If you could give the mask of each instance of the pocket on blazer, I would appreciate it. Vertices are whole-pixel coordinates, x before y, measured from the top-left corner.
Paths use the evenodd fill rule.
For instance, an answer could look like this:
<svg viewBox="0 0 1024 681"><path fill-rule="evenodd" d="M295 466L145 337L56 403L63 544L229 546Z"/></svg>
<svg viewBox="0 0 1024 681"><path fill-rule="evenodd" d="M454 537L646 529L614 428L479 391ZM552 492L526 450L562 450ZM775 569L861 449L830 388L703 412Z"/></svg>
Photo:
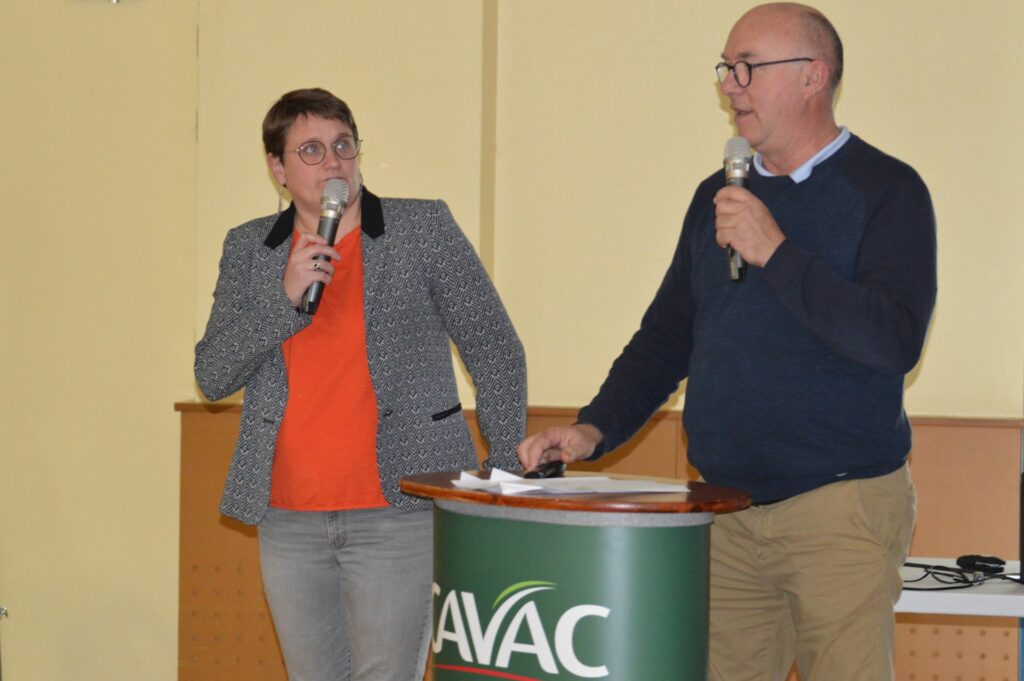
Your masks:
<svg viewBox="0 0 1024 681"><path fill-rule="evenodd" d="M458 413L462 410L461 403L457 403L452 407L431 415L432 421L440 421Z"/></svg>

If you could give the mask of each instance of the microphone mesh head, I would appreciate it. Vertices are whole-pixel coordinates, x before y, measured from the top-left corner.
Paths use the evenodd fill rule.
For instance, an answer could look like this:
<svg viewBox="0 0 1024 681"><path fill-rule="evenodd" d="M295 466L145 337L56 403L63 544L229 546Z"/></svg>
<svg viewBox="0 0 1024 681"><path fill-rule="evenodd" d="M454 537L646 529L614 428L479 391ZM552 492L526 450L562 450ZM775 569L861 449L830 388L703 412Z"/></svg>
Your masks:
<svg viewBox="0 0 1024 681"><path fill-rule="evenodd" d="M738 158L750 158L753 156L749 142L744 137L732 137L727 141L725 145L723 158L727 159Z"/></svg>
<svg viewBox="0 0 1024 681"><path fill-rule="evenodd" d="M334 205L344 208L347 204L348 200L349 188L347 183L343 180L335 178L328 181L324 189L321 200L321 205L327 204Z"/></svg>

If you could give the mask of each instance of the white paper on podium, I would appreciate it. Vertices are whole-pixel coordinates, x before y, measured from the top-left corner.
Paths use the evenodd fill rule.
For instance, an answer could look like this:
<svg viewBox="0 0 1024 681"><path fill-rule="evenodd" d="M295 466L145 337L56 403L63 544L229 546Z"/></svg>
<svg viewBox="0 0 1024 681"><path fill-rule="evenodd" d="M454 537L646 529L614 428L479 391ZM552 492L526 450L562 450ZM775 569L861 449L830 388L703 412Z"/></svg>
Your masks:
<svg viewBox="0 0 1024 681"><path fill-rule="evenodd" d="M463 471L458 480L452 480L452 484L460 488L486 491L499 494L537 493L542 494L587 494L600 493L613 494L636 493L669 493L688 492L689 488L685 484L663 483L655 481L619 479L597 476L588 476L540 479L528 479L497 469L492 469L489 480L482 479L470 472Z"/></svg>

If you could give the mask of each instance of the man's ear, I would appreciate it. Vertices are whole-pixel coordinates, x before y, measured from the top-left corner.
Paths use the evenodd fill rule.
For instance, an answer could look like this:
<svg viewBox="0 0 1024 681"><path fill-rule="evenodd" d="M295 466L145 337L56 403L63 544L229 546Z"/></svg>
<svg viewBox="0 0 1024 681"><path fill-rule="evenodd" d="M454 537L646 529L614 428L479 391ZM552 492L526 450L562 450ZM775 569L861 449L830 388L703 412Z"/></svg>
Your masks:
<svg viewBox="0 0 1024 681"><path fill-rule="evenodd" d="M830 70L826 62L819 60L815 60L805 65L802 77L802 84L805 90L805 94L808 99L818 94L823 90L829 88Z"/></svg>

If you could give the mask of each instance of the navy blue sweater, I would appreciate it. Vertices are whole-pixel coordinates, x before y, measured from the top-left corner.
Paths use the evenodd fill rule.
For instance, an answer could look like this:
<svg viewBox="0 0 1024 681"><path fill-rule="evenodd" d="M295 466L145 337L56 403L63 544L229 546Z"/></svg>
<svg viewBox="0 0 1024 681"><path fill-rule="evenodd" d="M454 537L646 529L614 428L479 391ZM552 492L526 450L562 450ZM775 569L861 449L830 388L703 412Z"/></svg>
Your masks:
<svg viewBox="0 0 1024 681"><path fill-rule="evenodd" d="M934 213L928 190L914 169L853 136L834 155L815 167L810 177L798 185L787 176L766 178L752 172L747 188L765 203L787 238L763 268L749 266L742 284L730 281L726 256L715 240L713 196L724 183L720 170L701 183L688 210L674 258L641 326L612 367L596 398L580 412L579 421L595 425L606 437L595 458L628 440L687 376L684 416L689 458L708 482L745 489L758 501L786 498L838 480L872 477L892 472L904 463L910 448L910 428L902 404L904 375L919 359L936 295L936 245Z"/></svg>

